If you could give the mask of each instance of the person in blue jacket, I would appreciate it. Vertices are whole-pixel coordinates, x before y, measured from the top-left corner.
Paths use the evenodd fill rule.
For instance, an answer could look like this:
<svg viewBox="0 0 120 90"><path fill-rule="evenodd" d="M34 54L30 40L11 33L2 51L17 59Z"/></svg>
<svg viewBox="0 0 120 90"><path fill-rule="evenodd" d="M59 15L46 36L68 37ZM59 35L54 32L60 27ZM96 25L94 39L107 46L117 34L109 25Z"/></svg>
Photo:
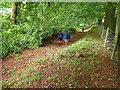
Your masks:
<svg viewBox="0 0 120 90"><path fill-rule="evenodd" d="M70 34L69 33L65 33L64 36L65 46L66 44L67 46L70 41Z"/></svg>
<svg viewBox="0 0 120 90"><path fill-rule="evenodd" d="M62 45L63 36L62 32L59 32L58 35L58 40L59 40L58 44L61 45Z"/></svg>
<svg viewBox="0 0 120 90"><path fill-rule="evenodd" d="M70 43L70 38L71 34L69 33L68 32L68 37Z"/></svg>

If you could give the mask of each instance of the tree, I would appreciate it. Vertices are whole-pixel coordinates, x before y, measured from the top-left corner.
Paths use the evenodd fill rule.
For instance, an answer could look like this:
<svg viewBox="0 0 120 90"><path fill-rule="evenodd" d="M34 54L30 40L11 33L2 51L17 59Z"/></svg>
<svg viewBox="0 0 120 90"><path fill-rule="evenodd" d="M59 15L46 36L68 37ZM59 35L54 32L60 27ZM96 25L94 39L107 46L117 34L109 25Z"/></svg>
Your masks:
<svg viewBox="0 0 120 90"><path fill-rule="evenodd" d="M31 48L41 46L46 41L44 40L48 40L51 35L57 34L57 33L60 29L63 33L69 30L69 32L71 32L75 31L75 28L80 28L80 25L84 23L90 25L95 24L98 20L98 18L102 15L104 11L103 7L104 7L103 3L80 3L76 2L72 3L54 2L55 3L47 2L25 2L27 3L21 2L15 2L15 0L13 0L12 3L12 10L11 21L16 24L13 24L9 25L7 29L4 29L3 33L4 31L3 37L4 35L3 42L4 40L3 45L3 56L11 52L18 52L26 48ZM9 33L6 32L8 29ZM22 45L21 43L22 41ZM10 47L9 45L10 43Z"/></svg>
<svg viewBox="0 0 120 90"><path fill-rule="evenodd" d="M12 13L10 19L12 23L15 23L16 21L16 10L17 12L16 8L16 4L15 0L12 0Z"/></svg>
<svg viewBox="0 0 120 90"><path fill-rule="evenodd" d="M116 25L115 38L114 37L115 42L113 50L111 57L111 59L113 59L115 54L116 49L118 44L118 36L120 32L120 1L118 4L118 11L117 18Z"/></svg>
<svg viewBox="0 0 120 90"><path fill-rule="evenodd" d="M109 28L110 30L115 31L116 21L115 12L116 14L116 3L108 2L106 7L105 14L105 18L104 25L105 29Z"/></svg>

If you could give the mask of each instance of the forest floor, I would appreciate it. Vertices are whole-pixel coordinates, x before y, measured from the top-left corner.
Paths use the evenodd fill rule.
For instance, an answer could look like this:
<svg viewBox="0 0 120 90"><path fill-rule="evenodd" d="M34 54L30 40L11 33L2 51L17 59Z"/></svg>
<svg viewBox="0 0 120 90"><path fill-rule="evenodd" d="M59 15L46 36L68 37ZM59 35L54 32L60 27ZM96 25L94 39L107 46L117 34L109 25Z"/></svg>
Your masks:
<svg viewBox="0 0 120 90"><path fill-rule="evenodd" d="M62 45L58 45L58 42L57 37L48 42L47 42L41 47L34 49L30 49L24 50L19 54L10 55L3 58L2 63L2 68L3 72L2 76L3 80L3 88L9 88L7 87L14 88L66 88L114 88L118 88L118 71L117 67L110 58L110 56L109 51L105 48L103 46L103 42L100 38L97 32L94 31L98 28L92 28L90 31L86 32L77 32L71 36L71 41L68 46Z"/></svg>

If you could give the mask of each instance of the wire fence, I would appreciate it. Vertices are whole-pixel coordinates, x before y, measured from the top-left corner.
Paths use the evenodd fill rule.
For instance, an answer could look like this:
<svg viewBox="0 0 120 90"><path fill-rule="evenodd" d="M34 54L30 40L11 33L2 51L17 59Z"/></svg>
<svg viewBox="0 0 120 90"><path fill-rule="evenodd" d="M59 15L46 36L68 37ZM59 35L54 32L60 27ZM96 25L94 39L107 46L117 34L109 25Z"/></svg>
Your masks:
<svg viewBox="0 0 120 90"><path fill-rule="evenodd" d="M101 38L104 42L103 46L107 48L110 52L110 57L112 54L112 53L114 46L114 42L115 32L111 30L108 28L107 29L107 30L103 28L102 29L99 33L101 37ZM116 51L114 58L113 59L117 65L118 59L118 55L119 57L118 52L118 46L116 50L115 53ZM120 39L120 33L119 35L118 42L120 42L119 37Z"/></svg>
<svg viewBox="0 0 120 90"><path fill-rule="evenodd" d="M108 50L112 50L114 45L114 43L113 45L114 41L115 33L112 31L108 29L109 30L105 30L104 28L103 32L103 36L101 36L101 38L104 42L104 46L108 48L110 49Z"/></svg>

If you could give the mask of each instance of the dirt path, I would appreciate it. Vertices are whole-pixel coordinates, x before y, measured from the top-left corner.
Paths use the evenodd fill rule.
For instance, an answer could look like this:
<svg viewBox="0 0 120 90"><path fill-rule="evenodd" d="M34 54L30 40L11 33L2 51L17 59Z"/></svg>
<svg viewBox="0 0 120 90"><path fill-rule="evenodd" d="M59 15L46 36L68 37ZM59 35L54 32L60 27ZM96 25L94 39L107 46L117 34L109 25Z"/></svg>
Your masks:
<svg viewBox="0 0 120 90"><path fill-rule="evenodd" d="M45 56L49 58L49 54L52 54L57 51L58 48L62 48L66 47L63 45L59 46L58 44L58 41L57 36L55 39L50 42L49 41L47 42L46 43L44 46L34 49L31 49L23 50L20 55L22 58L18 59L19 60L14 60L14 59L13 57L9 57L9 56L3 58L2 61L3 76L3 78L9 77L8 76L8 71L11 70L15 70L13 71L19 70L25 68L24 64L27 62L36 58L39 58ZM71 36L71 42L70 44L74 42L80 38L80 37L84 36L85 33L81 32L77 32ZM48 63L49 65L49 62Z"/></svg>

